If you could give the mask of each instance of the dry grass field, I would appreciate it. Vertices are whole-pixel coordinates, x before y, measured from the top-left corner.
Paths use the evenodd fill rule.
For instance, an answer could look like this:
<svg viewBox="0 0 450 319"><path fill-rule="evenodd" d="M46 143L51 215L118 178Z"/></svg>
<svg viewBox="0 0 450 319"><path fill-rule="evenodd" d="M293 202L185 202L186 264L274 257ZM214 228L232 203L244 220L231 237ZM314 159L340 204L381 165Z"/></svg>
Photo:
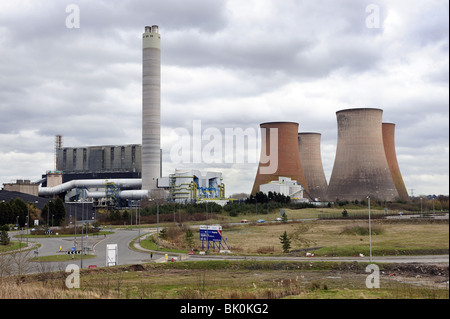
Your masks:
<svg viewBox="0 0 450 319"><path fill-rule="evenodd" d="M285 231L292 236L291 245L291 251L297 251L307 248L324 247L315 251L316 255L336 255L345 256L368 252L369 244L369 235L342 234L347 227L358 226L368 227L368 222L359 220L316 220L314 221L283 223L270 223L224 227L223 236L227 238L233 252L241 254L283 254L279 236ZM449 248L449 230L448 223L411 222L407 220L405 222L382 220L372 220L372 229L382 229L381 234L372 234L372 246L373 252L383 255L410 254L408 252L421 252L437 250L444 250ZM196 247L202 246L199 239ZM199 238L196 233L195 239Z"/></svg>

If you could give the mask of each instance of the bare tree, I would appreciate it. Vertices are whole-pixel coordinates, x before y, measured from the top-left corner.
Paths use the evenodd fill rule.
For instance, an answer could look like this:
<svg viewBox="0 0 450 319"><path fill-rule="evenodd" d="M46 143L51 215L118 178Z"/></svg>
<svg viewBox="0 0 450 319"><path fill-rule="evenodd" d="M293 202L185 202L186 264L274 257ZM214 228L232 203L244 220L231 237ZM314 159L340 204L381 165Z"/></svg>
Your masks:
<svg viewBox="0 0 450 319"><path fill-rule="evenodd" d="M51 277L51 273L53 270L53 268L51 264L47 262L37 262L35 266L36 271L40 274L39 276L42 283L43 287L45 287L47 283L49 278Z"/></svg>
<svg viewBox="0 0 450 319"><path fill-rule="evenodd" d="M30 251L19 250L10 254L11 258L11 265L19 281L21 275L28 273L31 269L31 263L29 260L30 256Z"/></svg>
<svg viewBox="0 0 450 319"><path fill-rule="evenodd" d="M0 254L0 282L4 279L2 278L10 275L12 271L11 262L11 258L10 254Z"/></svg>

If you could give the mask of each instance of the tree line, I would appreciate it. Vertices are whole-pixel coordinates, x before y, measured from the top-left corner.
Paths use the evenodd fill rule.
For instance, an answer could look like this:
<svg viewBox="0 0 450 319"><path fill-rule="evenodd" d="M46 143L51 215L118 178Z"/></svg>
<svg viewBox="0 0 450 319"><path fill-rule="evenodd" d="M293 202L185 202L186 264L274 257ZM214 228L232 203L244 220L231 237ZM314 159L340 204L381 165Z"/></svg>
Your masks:
<svg viewBox="0 0 450 319"><path fill-rule="evenodd" d="M19 227L25 227L29 215L31 227L33 220L38 219L40 225L45 224L51 226L60 226L65 220L65 209L64 202L59 198L53 199L47 202L44 207L40 210L36 208L35 203L30 202L26 203L22 198L16 198L5 202L0 202L0 225L16 225Z"/></svg>

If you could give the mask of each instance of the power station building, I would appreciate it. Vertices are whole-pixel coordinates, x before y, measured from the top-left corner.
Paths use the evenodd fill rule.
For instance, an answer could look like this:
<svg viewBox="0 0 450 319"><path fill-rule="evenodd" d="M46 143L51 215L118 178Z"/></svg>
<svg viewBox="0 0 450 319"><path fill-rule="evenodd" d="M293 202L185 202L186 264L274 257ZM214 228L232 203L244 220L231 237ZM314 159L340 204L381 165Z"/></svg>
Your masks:
<svg viewBox="0 0 450 319"><path fill-rule="evenodd" d="M311 197L318 201L325 200L328 186L323 167L321 155L321 133L303 132L298 134L298 144L300 159L305 176L307 184Z"/></svg>
<svg viewBox="0 0 450 319"><path fill-rule="evenodd" d="M289 196L291 200L296 201L309 201L303 197L303 193L304 189L302 185L298 184L298 182L287 177L279 177L277 181L270 181L269 183L260 185L259 190L268 196L269 192L281 194L285 196Z"/></svg>
<svg viewBox="0 0 450 319"><path fill-rule="evenodd" d="M133 144L131 145L113 145L78 147L65 147L56 150L56 171L64 172L65 175L74 175L74 177L86 178L90 175L95 178L100 174L105 174L110 176L110 178L118 178L119 176L125 178L140 178L141 170L141 145ZM66 178L64 182L75 178Z"/></svg>
<svg viewBox="0 0 450 319"><path fill-rule="evenodd" d="M308 188L299 154L298 141L298 130L299 124L294 122L270 122L260 124L262 141L261 142L261 152L260 159L254 183L251 194L254 195L260 190L260 185L268 183L272 181L277 181L279 177L287 177L298 182L308 193Z"/></svg>
<svg viewBox="0 0 450 319"><path fill-rule="evenodd" d="M409 200L409 196L401 174L397 158L395 147L395 123L382 123L383 146L384 146L386 157L388 164L393 180L395 186L399 195L399 199L404 200Z"/></svg>
<svg viewBox="0 0 450 319"><path fill-rule="evenodd" d="M187 203L204 200L213 200L223 199L225 196L225 187L222 181L222 173L218 172L207 172L203 174L198 170L177 170L171 175L158 179L158 188L163 188L169 192L169 201L180 203Z"/></svg>
<svg viewBox="0 0 450 319"><path fill-rule="evenodd" d="M327 191L327 199L332 201L337 199L342 200L361 200L369 197L390 201L395 200L400 197L390 169L383 140L382 118L383 110L371 108L356 108L343 110L336 112L338 129L338 136L335 160ZM397 161L395 156L393 144L388 145L389 161L394 165ZM392 138L384 138L393 142Z"/></svg>

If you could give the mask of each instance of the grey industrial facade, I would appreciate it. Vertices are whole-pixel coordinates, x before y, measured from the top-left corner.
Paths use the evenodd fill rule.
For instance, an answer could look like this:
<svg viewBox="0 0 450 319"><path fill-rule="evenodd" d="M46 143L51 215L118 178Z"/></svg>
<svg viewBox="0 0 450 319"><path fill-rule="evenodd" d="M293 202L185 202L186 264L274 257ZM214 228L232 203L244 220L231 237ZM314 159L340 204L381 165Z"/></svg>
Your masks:
<svg viewBox="0 0 450 319"><path fill-rule="evenodd" d="M92 172L98 173L115 172L141 173L141 145L132 144L130 145L100 146L80 147L76 148L66 147L57 150L56 170L64 172L64 174L88 174Z"/></svg>

